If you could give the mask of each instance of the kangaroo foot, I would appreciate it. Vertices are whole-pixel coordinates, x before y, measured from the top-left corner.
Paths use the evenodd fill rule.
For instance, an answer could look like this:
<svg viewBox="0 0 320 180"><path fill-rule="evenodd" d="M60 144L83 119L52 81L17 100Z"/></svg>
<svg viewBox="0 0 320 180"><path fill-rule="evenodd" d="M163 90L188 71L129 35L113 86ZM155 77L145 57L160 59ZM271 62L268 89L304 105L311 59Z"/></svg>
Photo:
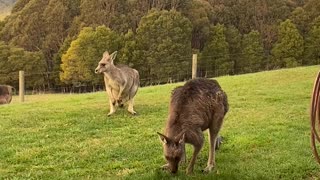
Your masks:
<svg viewBox="0 0 320 180"><path fill-rule="evenodd" d="M192 175L193 173L193 169L191 169L187 168L186 173L188 175Z"/></svg>
<svg viewBox="0 0 320 180"><path fill-rule="evenodd" d="M116 112L109 112L107 115L108 117L114 114Z"/></svg>
<svg viewBox="0 0 320 180"><path fill-rule="evenodd" d="M218 136L217 141L216 139L216 144L215 149L218 150L223 142L223 137L222 136Z"/></svg>
<svg viewBox="0 0 320 180"><path fill-rule="evenodd" d="M166 170L169 168L169 164L164 164L166 165L161 166L161 169Z"/></svg>
<svg viewBox="0 0 320 180"><path fill-rule="evenodd" d="M128 110L129 113L135 116L136 115L138 115L137 112L136 112L132 110Z"/></svg>
<svg viewBox="0 0 320 180"><path fill-rule="evenodd" d="M187 162L186 158L184 157L183 157L180 162L180 164L186 164Z"/></svg>
<svg viewBox="0 0 320 180"><path fill-rule="evenodd" d="M208 173L212 171L213 168L214 170L214 165L209 165L201 172Z"/></svg>

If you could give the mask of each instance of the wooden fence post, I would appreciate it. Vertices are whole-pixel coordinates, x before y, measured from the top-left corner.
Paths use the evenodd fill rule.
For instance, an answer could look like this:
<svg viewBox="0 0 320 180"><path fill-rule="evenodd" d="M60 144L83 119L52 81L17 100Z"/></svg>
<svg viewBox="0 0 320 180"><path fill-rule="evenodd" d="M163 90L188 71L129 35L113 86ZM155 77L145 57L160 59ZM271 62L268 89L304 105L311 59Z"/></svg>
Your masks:
<svg viewBox="0 0 320 180"><path fill-rule="evenodd" d="M20 102L24 102L25 86L25 80L24 71L19 71L19 94Z"/></svg>
<svg viewBox="0 0 320 180"><path fill-rule="evenodd" d="M195 79L197 76L197 54L193 54L192 63L192 79Z"/></svg>

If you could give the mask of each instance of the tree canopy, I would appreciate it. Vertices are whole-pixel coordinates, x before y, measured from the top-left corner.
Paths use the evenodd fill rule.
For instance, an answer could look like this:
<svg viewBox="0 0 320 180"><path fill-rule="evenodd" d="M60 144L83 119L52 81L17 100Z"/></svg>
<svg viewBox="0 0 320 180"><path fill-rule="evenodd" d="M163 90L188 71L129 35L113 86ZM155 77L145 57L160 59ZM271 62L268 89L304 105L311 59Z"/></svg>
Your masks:
<svg viewBox="0 0 320 180"><path fill-rule="evenodd" d="M89 85L99 84L99 80L101 80L101 76L94 75L94 70L101 58L103 53L107 50L111 52L118 50L121 46L121 40L119 35L110 29L104 26L99 26L95 28L87 27L82 30L79 34L77 38L72 42L70 47L66 53L62 55L62 62L61 67L62 71L60 74L60 78L63 83L69 84L78 85L82 83Z"/></svg>
<svg viewBox="0 0 320 180"><path fill-rule="evenodd" d="M160 11L153 10L142 19L137 30L136 39L136 47L134 51L135 66L140 72L142 78L152 77L158 81L164 81L173 76L180 76L179 79L183 78L187 76L186 72L190 69L190 58L192 53L191 50L191 35L192 27L190 21L175 10L169 11L164 10ZM179 68L175 67L179 66Z"/></svg>
<svg viewBox="0 0 320 180"><path fill-rule="evenodd" d="M304 43L303 38L296 27L290 20L285 20L287 21L282 22L279 27L279 35L278 40L272 50L273 58L273 65L276 67L293 67L298 65L301 64L301 56L303 52L304 48Z"/></svg>
<svg viewBox="0 0 320 180"><path fill-rule="evenodd" d="M199 75L216 76L224 74L233 74L253 72L275 68L290 67L301 65L319 64L319 31L320 4L318 0L227 0L131 0L16 0L10 15L0 22L0 34L1 48L5 49L1 54L0 64L5 64L13 54L23 52L24 56L30 56L13 62L20 64L13 67L26 68L18 66L32 56L36 56L44 66L42 74L38 79L43 79L42 86L47 88L64 85L69 86L74 86L78 84L94 85L102 83L92 70L104 51L119 51L116 62L126 64L139 70L142 79L147 83L163 83L173 80L182 80L191 77L191 61L192 53L199 53ZM17 73L17 69L0 66L0 71L7 73ZM0 83L14 84L16 82L2 80ZM15 1L5 0L12 3Z"/></svg>

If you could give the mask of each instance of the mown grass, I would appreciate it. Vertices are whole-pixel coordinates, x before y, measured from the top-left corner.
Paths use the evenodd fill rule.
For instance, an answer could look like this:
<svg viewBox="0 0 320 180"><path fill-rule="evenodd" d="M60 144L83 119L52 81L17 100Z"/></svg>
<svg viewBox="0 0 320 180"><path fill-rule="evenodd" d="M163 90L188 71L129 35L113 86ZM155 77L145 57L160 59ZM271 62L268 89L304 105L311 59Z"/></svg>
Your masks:
<svg viewBox="0 0 320 180"><path fill-rule="evenodd" d="M217 165L215 171L209 174L204 174L200 171L205 167L208 155L208 144L206 143L196 163L194 175L185 176L186 165L183 165L178 174L173 176L159 168L165 163L162 154L162 147L156 132L163 131L168 110L168 105L170 94L173 88L184 83L141 88L137 95L135 108L140 116L130 116L123 108L110 118L106 116L109 109L107 98L104 92L86 94L72 94L33 95L27 96L25 103L18 103L18 97L14 97L13 104L0 106L0 179L133 179L270 179L320 179L320 166L316 164L311 152L309 140L310 131L309 118L309 108L311 92L315 76L319 70L319 66L314 66L235 76L229 76L217 78L223 88L228 94L230 106L221 134L225 137L225 142L217 153L216 161ZM187 150L189 159L193 148L188 146Z"/></svg>

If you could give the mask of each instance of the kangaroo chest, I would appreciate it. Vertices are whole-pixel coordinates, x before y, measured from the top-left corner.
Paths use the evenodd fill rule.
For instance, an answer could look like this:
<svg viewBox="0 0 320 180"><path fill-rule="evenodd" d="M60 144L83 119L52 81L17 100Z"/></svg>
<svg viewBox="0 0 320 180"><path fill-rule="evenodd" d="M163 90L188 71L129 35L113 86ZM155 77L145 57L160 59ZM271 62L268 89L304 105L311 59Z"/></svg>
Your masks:
<svg viewBox="0 0 320 180"><path fill-rule="evenodd" d="M119 91L120 87L119 83L114 80L107 77L105 78L106 80L107 85L113 89L114 90Z"/></svg>

